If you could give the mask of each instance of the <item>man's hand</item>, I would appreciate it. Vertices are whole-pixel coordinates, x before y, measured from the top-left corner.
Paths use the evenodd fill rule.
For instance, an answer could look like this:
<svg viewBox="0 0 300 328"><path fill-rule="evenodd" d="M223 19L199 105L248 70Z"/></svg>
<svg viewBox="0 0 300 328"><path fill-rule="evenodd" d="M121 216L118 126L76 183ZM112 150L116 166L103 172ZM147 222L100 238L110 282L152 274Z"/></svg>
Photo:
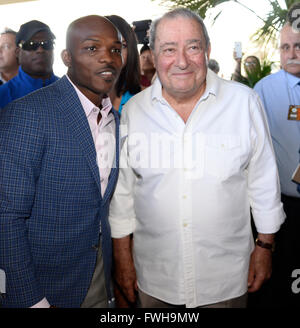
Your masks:
<svg viewBox="0 0 300 328"><path fill-rule="evenodd" d="M233 51L233 57L235 61L239 64L239 68L240 66L242 61L242 57L238 57L235 51Z"/></svg>
<svg viewBox="0 0 300 328"><path fill-rule="evenodd" d="M272 254L271 250L263 248L257 245L251 255L250 262L248 278L248 292L253 292L258 291L261 287L263 283L271 277L272 269ZM266 242L273 243L273 235L267 235L259 234L258 238Z"/></svg>
<svg viewBox="0 0 300 328"><path fill-rule="evenodd" d="M136 274L133 261L131 247L131 240L130 236L118 239L113 239L113 255L115 263L115 267L114 276L116 283L118 287L121 291L123 295L130 303L134 303L136 300L137 283L136 278Z"/></svg>

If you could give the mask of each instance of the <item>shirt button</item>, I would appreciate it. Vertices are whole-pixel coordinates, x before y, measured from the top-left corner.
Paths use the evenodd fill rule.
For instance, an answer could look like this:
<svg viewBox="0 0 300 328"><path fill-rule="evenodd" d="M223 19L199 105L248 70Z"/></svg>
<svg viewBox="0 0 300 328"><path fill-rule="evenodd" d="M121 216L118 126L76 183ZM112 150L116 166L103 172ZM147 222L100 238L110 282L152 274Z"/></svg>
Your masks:
<svg viewBox="0 0 300 328"><path fill-rule="evenodd" d="M189 225L186 223L184 223L183 226L185 228Z"/></svg>
<svg viewBox="0 0 300 328"><path fill-rule="evenodd" d="M97 108L93 108L93 112L96 112L94 113L98 112L98 109Z"/></svg>

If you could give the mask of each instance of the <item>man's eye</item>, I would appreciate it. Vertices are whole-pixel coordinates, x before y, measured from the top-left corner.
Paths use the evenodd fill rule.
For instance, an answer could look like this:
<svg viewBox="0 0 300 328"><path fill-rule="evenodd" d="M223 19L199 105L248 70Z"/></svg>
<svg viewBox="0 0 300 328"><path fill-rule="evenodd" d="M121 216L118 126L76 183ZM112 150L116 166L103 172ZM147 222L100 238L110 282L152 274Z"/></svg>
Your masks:
<svg viewBox="0 0 300 328"><path fill-rule="evenodd" d="M167 48L163 50L163 53L167 55L170 55L174 53L175 51L175 49L173 48Z"/></svg>
<svg viewBox="0 0 300 328"><path fill-rule="evenodd" d="M188 51L191 53L198 53L202 51L203 49L202 45L199 43L195 43L197 44L192 44L188 47Z"/></svg>
<svg viewBox="0 0 300 328"><path fill-rule="evenodd" d="M287 45L283 45L282 47L281 45L281 50L285 51L289 50L289 46Z"/></svg>
<svg viewBox="0 0 300 328"><path fill-rule="evenodd" d="M97 48L94 46L90 46L86 48L87 50L92 52L96 51Z"/></svg>
<svg viewBox="0 0 300 328"><path fill-rule="evenodd" d="M122 50L117 48L115 48L111 50L113 51L111 52L121 54Z"/></svg>

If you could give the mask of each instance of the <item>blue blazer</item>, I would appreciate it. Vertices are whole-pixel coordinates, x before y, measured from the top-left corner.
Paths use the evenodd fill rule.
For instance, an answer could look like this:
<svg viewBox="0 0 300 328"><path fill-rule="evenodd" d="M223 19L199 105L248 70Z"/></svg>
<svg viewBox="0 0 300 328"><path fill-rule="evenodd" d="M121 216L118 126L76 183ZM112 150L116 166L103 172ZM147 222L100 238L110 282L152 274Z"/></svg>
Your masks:
<svg viewBox="0 0 300 328"><path fill-rule="evenodd" d="M100 225L106 285L109 299L112 295L110 285L112 254L110 229L108 221L109 203L113 193L117 179L119 162L119 114L113 110L116 122L116 159L109 178L109 184L102 199L99 171L96 161L96 151L87 118L76 93L66 77L50 85L13 102L0 111L0 268L6 272L6 298L0 302L5 307L30 307L46 297L50 304L60 307L80 307L87 293L95 267L97 252L94 246L98 244Z"/></svg>

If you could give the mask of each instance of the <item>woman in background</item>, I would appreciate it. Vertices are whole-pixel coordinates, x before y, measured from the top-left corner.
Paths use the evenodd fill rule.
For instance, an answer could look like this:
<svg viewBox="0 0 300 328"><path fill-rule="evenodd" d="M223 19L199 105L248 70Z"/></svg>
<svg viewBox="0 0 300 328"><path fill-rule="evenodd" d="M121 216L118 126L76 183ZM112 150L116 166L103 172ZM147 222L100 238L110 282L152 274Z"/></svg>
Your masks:
<svg viewBox="0 0 300 328"><path fill-rule="evenodd" d="M114 108L121 114L123 106L132 96L141 91L140 80L140 66L136 35L134 31L128 23L121 17L116 15L104 16L111 21L120 32L122 35L122 48L123 66L119 78L116 83L114 88L109 95ZM135 307L135 305L130 303L123 294L119 287L114 283L114 291L116 302L116 308L122 308Z"/></svg>
<svg viewBox="0 0 300 328"><path fill-rule="evenodd" d="M132 96L141 91L140 82L140 71L139 56L137 44L136 36L133 30L129 24L122 17L115 15L105 16L115 25L122 35L122 45L123 67L120 74L118 81L116 83L114 88L109 95L114 108L121 113L123 106Z"/></svg>

